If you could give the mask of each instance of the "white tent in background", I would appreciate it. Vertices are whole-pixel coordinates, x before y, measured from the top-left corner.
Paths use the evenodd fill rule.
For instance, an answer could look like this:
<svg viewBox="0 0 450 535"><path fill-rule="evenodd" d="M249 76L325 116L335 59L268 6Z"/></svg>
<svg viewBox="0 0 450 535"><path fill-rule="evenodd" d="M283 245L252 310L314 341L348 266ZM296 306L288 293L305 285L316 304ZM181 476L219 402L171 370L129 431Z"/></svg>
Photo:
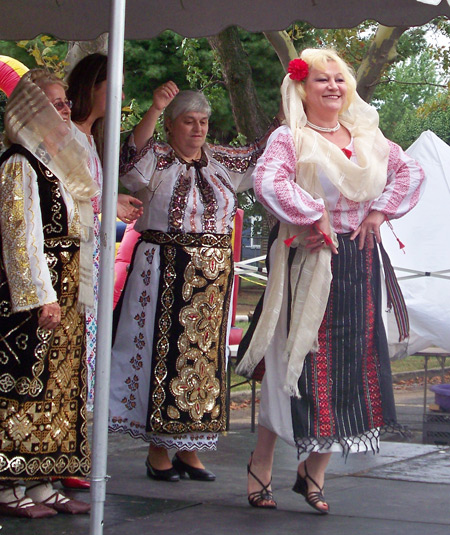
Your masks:
<svg viewBox="0 0 450 535"><path fill-rule="evenodd" d="M450 241L449 237L450 219L450 147L431 131L425 131L406 152L421 164L425 172L427 181L424 193L417 206L403 218L393 221L395 233L405 245L405 249L401 250L391 230L384 224L382 233L383 243L391 259L405 299L410 319L411 333L408 354L413 354L430 346L438 346L450 352Z"/></svg>

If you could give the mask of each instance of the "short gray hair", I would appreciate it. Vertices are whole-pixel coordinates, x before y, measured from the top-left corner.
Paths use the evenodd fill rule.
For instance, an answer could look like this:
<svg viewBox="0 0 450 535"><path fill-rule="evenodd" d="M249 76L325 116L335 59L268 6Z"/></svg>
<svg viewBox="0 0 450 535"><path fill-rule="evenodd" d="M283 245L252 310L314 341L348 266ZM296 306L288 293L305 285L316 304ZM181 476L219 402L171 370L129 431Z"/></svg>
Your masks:
<svg viewBox="0 0 450 535"><path fill-rule="evenodd" d="M208 101L202 92L191 90L184 90L179 92L165 110L164 115L164 126L167 133L166 121L169 120L173 121L180 115L187 112L204 112L209 118L211 114L211 108Z"/></svg>

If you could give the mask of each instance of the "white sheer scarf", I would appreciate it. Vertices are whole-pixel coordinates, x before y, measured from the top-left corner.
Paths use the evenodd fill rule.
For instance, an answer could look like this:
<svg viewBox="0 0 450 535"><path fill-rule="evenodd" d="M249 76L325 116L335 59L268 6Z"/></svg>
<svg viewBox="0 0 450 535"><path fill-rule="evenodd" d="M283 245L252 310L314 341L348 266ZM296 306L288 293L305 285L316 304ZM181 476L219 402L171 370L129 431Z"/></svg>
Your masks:
<svg viewBox="0 0 450 535"><path fill-rule="evenodd" d="M80 243L80 282L78 302L81 308L94 305L93 284L93 230L94 222L91 198L98 194L99 190L88 169L88 156L86 151L74 137L69 124L62 119L45 94L35 83L31 81L26 73L19 82L8 100L4 117L6 135L11 142L20 144L28 150L56 176L71 195L79 209L81 230Z"/></svg>

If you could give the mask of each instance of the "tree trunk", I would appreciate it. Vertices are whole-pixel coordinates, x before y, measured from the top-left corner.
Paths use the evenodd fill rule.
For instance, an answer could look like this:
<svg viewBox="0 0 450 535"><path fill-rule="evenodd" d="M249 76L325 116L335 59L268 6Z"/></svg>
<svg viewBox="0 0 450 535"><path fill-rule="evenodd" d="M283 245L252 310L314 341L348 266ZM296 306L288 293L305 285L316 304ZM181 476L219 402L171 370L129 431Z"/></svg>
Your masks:
<svg viewBox="0 0 450 535"><path fill-rule="evenodd" d="M251 67L248 61L247 55L242 46L236 26L231 27L208 39L211 48L217 52L222 66L223 74L230 98L234 120L238 131L243 134L251 141L263 135L267 128L270 121L260 104L258 100L253 81Z"/></svg>
<svg viewBox="0 0 450 535"><path fill-rule="evenodd" d="M357 91L361 98L369 103L386 66L396 60L397 52L396 47L400 36L409 28L405 27L388 27L380 25L378 28L374 39L370 46L367 54L363 60L357 72Z"/></svg>

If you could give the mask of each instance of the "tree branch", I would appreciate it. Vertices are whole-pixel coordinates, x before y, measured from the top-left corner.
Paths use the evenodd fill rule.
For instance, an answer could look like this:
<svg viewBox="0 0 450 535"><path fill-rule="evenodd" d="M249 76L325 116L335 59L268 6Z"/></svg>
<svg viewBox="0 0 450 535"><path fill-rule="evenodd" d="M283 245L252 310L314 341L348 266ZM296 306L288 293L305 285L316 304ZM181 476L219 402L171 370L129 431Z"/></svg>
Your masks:
<svg viewBox="0 0 450 535"><path fill-rule="evenodd" d="M440 84L427 82L426 80L419 82L409 82L401 81L390 78L386 78L384 79L373 83L374 86L383 84L394 83L401 85L409 85L414 86L425 85L433 87L437 87L447 89L449 85L445 84Z"/></svg>
<svg viewBox="0 0 450 535"><path fill-rule="evenodd" d="M370 46L367 54L363 60L357 72L357 90L359 94L365 101L369 102L373 94L375 87L379 82L384 69L389 64L395 61L397 54L396 46L400 37L408 28L406 27L388 27L380 25Z"/></svg>
<svg viewBox="0 0 450 535"><path fill-rule="evenodd" d="M288 65L291 60L297 58L298 54L292 41L289 35L286 31L272 31L268 32L263 32L265 36L271 44L277 54L280 61L283 66L284 70L287 72Z"/></svg>

